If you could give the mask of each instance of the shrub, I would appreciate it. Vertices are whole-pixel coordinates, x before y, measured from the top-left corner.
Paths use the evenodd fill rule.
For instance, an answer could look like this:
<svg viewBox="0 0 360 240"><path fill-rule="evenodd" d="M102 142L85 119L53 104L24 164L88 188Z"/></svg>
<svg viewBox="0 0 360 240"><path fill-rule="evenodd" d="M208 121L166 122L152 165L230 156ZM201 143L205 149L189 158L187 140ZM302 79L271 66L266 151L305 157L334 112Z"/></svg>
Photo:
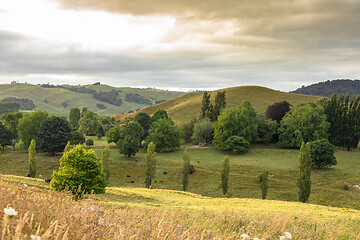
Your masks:
<svg viewBox="0 0 360 240"><path fill-rule="evenodd" d="M83 144L85 143L85 139L84 134L81 134L81 133L77 131L73 131L71 134L71 138L70 142L72 145L76 145Z"/></svg>
<svg viewBox="0 0 360 240"><path fill-rule="evenodd" d="M105 193L106 181L105 174L102 170L102 165L98 162L94 151L90 149L87 153L82 146L79 145L67 152L65 152L60 160L60 166L58 172L54 171L50 185L53 190L58 191L62 191L68 189L73 193L77 195L81 193L90 193L92 192L96 194Z"/></svg>
<svg viewBox="0 0 360 240"><path fill-rule="evenodd" d="M94 145L94 143L92 139L88 139L87 141L86 139L86 145L89 147Z"/></svg>
<svg viewBox="0 0 360 240"><path fill-rule="evenodd" d="M190 175L194 173L195 171L195 169L194 164L193 166L190 162L189 169L189 173Z"/></svg>
<svg viewBox="0 0 360 240"><path fill-rule="evenodd" d="M241 153L246 152L248 151L250 147L250 143L243 137L237 136L232 136L226 140L225 143L225 150L230 150L236 153Z"/></svg>
<svg viewBox="0 0 360 240"><path fill-rule="evenodd" d="M310 142L311 152L312 166L318 168L329 167L333 165L337 165L337 161L334 155L335 149L335 147L326 139L320 139L322 140L318 140Z"/></svg>

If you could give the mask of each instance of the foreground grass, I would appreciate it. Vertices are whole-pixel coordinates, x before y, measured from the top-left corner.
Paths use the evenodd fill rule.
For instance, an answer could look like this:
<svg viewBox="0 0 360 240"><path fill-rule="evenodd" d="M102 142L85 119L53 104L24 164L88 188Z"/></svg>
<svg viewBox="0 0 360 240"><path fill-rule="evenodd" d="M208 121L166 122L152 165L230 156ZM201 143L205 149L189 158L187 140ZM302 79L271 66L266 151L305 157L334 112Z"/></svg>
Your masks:
<svg viewBox="0 0 360 240"><path fill-rule="evenodd" d="M29 239L30 235L37 235L44 239L241 239L240 235L245 233L253 237L264 239L278 239L286 231L291 232L294 239L360 239L360 211L289 202L251 199L230 199L205 197L194 194L168 190L136 188L107 188L107 193L102 195L90 196L83 200L75 202L65 193L57 193L50 191L48 185L39 180L12 176L0 176L0 221L2 232L2 239ZM18 215L8 220L1 209L6 207L12 207L18 211Z"/></svg>

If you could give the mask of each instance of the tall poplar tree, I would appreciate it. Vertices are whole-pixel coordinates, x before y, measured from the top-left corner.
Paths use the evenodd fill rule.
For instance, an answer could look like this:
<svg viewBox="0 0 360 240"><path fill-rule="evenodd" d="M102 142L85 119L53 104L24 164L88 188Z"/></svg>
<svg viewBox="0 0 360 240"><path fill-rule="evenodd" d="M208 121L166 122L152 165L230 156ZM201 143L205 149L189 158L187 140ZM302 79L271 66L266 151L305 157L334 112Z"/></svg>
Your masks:
<svg viewBox="0 0 360 240"><path fill-rule="evenodd" d="M80 123L78 123L80 119L81 115L80 113L80 109L76 107L77 108L71 108L70 110L69 117L69 121L71 128L76 130L77 128L78 130L79 124Z"/></svg>
<svg viewBox="0 0 360 240"><path fill-rule="evenodd" d="M228 182L230 169L229 160L229 156L225 156L224 159L223 164L223 168L221 172L221 185L224 196L224 198L228 190Z"/></svg>
<svg viewBox="0 0 360 240"><path fill-rule="evenodd" d="M210 107L210 95L206 90L203 94L202 104L201 113L201 118L205 118L206 117Z"/></svg>
<svg viewBox="0 0 360 240"><path fill-rule="evenodd" d="M33 178L35 178L36 174L36 142L33 138L30 143L29 150L28 148L29 154L29 175Z"/></svg>
<svg viewBox="0 0 360 240"><path fill-rule="evenodd" d="M184 165L183 166L183 191L186 191L187 189L189 177L190 169L190 159L188 155L187 149L185 149L183 156Z"/></svg>
<svg viewBox="0 0 360 240"><path fill-rule="evenodd" d="M155 144L152 142L150 142L149 146L148 144L147 152L145 156L146 166L146 181L145 179L146 188L149 188L151 185L156 176L156 159Z"/></svg>
<svg viewBox="0 0 360 240"><path fill-rule="evenodd" d="M310 143L306 143L305 145L304 141L301 145L299 159L299 178L297 182L297 185L299 189L298 197L300 201L304 203L307 202L310 195L311 187L311 167L312 161L310 153Z"/></svg>
<svg viewBox="0 0 360 240"><path fill-rule="evenodd" d="M109 183L110 173L110 169L109 162L110 156L109 147L107 146L102 150L101 161L103 165L103 170L106 176L107 183L108 181Z"/></svg>

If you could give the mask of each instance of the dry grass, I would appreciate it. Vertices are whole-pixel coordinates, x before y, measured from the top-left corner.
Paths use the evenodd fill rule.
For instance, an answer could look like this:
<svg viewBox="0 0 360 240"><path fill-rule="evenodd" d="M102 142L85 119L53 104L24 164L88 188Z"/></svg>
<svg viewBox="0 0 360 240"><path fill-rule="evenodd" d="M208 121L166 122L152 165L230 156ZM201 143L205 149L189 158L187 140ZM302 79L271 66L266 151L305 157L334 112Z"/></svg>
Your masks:
<svg viewBox="0 0 360 240"><path fill-rule="evenodd" d="M41 189L32 185L26 186L22 183L15 183L0 176L0 220L2 236L1 240L14 239L31 239L30 235L37 235L44 239L240 239L242 233L263 239L277 239L286 231L291 232L294 239L360 239L360 220L359 211L333 208L328 208L324 211L325 207L316 208L313 204L308 211L308 204L291 203L298 210L294 211L290 208L284 212L285 206L282 211L268 211L266 205L273 206L275 201L263 201L262 208L255 211L251 200L246 200L251 211L247 211L247 207L234 208L237 200L233 199L227 204L215 199L212 208L208 207L201 208L201 197L193 194L183 194L184 205L177 204L171 205L170 201L166 202L167 208L142 205L128 207L120 206L110 206L100 201L93 200L91 196L87 199L75 202L67 193L57 193L50 191L46 188ZM6 207L12 207L18 211L18 215L10 218L2 211ZM171 191L158 190L152 194L158 196L169 194L173 198ZM200 204L198 208L191 208L185 207L192 199ZM142 189L129 190L129 193L142 194ZM151 190L144 190L144 197L151 197ZM204 198L209 205L213 198ZM172 198L173 203L180 200ZM306 210L303 215L300 208ZM278 202L278 207L283 203ZM30 183L36 184L36 180Z"/></svg>

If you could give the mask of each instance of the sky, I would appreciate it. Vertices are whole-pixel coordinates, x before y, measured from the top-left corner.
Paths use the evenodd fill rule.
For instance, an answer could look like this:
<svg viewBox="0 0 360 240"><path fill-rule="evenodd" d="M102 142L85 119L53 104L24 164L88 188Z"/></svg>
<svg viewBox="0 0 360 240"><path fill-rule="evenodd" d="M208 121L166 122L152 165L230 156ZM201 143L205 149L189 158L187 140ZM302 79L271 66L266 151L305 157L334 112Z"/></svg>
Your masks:
<svg viewBox="0 0 360 240"><path fill-rule="evenodd" d="M173 90L208 90L247 85L257 85L283 91L290 91L316 82L337 79L358 79L360 65L360 1L354 0L160 0L0 0L0 84L15 81L39 84L45 83L56 84L91 84L97 82L114 86L151 87Z"/></svg>

